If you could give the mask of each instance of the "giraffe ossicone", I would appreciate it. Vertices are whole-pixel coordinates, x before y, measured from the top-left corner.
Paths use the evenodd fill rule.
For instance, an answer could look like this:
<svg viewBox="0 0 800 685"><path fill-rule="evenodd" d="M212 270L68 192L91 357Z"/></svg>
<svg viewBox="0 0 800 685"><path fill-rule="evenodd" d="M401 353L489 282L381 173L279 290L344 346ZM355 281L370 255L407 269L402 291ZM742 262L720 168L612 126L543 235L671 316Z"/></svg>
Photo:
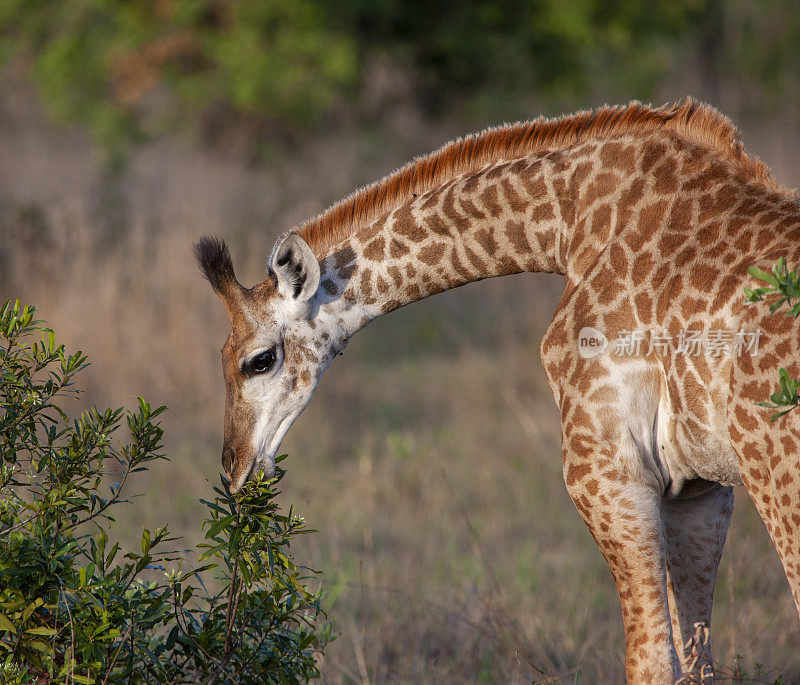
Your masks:
<svg viewBox="0 0 800 685"><path fill-rule="evenodd" d="M733 507L732 484L745 484L779 552L796 604L800 606L800 421L793 413L771 424L771 410L755 405L769 396L780 366L800 377L800 322L743 303L749 265L766 269L780 257L800 264L800 204L796 196L776 184L765 164L745 154L734 125L712 108L690 100L654 109L637 103L493 129L454 142L343 200L300 228L281 237L271 255L265 280L249 289L238 283L226 246L208 237L195 246L200 265L231 316L231 332L222 350L226 394L223 459L234 493L259 469L271 474L280 440L310 399L323 372L352 336L374 318L416 300L483 278L529 271L557 273L565 276L565 291L541 344L541 358L562 419L562 463L567 490L609 564L618 589L626 638L626 673L630 682L671 682L690 671L708 675L711 648L692 654L685 649L699 625L709 626L715 578ZM625 332L651 330L688 344L687 331L759 331L758 355L685 354L663 345L652 354L614 354L611 345Z"/></svg>

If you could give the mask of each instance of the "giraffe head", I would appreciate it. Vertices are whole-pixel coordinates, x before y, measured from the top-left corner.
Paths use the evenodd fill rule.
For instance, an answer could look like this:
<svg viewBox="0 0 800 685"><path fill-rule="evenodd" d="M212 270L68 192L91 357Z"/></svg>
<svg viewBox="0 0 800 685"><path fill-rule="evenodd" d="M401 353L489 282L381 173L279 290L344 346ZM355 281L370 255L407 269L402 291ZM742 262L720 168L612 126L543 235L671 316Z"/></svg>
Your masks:
<svg viewBox="0 0 800 685"><path fill-rule="evenodd" d="M203 238L195 246L195 255L203 272L222 301L230 317L232 329L221 351L226 394L222 464L230 479L230 490L236 494L251 475L260 470L270 476L274 474L276 452L289 427L306 406L324 370L344 344L334 317L320 308L316 295L320 280L320 268L316 257L298 233L289 232L279 239L270 257L266 279L248 290L236 280L229 251L223 241L215 238Z"/></svg>

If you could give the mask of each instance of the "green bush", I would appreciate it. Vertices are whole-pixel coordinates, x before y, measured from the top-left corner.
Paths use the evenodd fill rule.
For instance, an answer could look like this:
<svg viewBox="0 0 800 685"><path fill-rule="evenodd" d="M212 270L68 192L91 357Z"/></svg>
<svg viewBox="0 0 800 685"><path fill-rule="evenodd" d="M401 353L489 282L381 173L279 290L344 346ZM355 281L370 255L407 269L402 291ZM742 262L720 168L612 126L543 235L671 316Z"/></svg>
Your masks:
<svg viewBox="0 0 800 685"><path fill-rule="evenodd" d="M71 421L61 406L77 393L72 380L88 363L81 352L69 355L42 322L34 320L34 308L6 301L0 310L0 681L5 682L145 683L206 682L232 683L299 682L318 675L314 658L330 637L330 627L323 622L318 595L307 588L316 573L293 562L288 546L297 535L310 532L301 518L280 513L275 498L282 471L273 480L251 482L235 500L223 480L213 501L203 501L209 511L198 567L186 569L166 527L142 532L140 550L123 550L118 542L111 543L108 530L128 476L165 457L160 453L162 432L156 420L166 407L152 408L140 397L136 411L92 410ZM115 434L124 420L129 433L128 440L118 441Z"/></svg>

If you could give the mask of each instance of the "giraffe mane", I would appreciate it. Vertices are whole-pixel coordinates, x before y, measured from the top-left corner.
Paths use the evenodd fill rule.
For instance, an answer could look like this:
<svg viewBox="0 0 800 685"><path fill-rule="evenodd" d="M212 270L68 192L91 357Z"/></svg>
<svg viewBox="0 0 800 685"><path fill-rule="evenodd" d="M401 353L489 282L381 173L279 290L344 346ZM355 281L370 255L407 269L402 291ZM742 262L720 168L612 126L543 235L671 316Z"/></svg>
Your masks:
<svg viewBox="0 0 800 685"><path fill-rule="evenodd" d="M746 154L736 128L730 120L711 106L689 98L656 108L634 101L627 105L609 106L551 119L541 117L531 121L499 126L452 141L432 153L418 157L393 173L352 193L297 229L312 249L319 254L338 239L387 213L403 199L431 190L454 176L479 170L487 164L502 159L512 159L557 147L563 147L595 138L624 134L669 131L696 144L709 148L773 190L784 190L775 181L766 165L756 158Z"/></svg>

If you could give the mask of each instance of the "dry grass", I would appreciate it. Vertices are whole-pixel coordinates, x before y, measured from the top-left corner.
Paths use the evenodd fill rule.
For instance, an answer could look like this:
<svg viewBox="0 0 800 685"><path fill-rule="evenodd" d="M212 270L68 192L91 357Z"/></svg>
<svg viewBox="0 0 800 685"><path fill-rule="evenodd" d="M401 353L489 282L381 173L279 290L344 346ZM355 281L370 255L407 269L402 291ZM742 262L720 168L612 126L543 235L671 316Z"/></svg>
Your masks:
<svg viewBox="0 0 800 685"><path fill-rule="evenodd" d="M321 663L325 680L332 682L614 682L623 678L623 640L618 604L610 573L567 496L561 478L557 416L538 358L538 344L558 297L559 279L526 275L471 286L398 311L360 334L325 376L315 399L288 435L284 502L292 502L318 531L297 554L324 572L329 613L340 634ZM124 178L105 184L95 175L82 141L51 133L6 108L0 130L0 233L0 296L18 296L35 303L63 340L92 354L85 401L116 405L140 394L171 407L166 424L171 461L131 485L148 491L128 509L137 526L168 520L175 531L197 538L200 510L195 503L218 477L223 392L217 351L226 333L225 314L191 262L190 243L206 231L229 236L242 280L258 280L273 236L357 185L449 137L452 131L417 132L386 151L386 144L359 148L361 138L345 137L276 162L270 174L168 147L144 149ZM752 674L756 662L781 671L790 682L800 679L800 626L780 564L745 492L741 491L719 578L713 628L716 659L730 667L739 653Z"/></svg>

